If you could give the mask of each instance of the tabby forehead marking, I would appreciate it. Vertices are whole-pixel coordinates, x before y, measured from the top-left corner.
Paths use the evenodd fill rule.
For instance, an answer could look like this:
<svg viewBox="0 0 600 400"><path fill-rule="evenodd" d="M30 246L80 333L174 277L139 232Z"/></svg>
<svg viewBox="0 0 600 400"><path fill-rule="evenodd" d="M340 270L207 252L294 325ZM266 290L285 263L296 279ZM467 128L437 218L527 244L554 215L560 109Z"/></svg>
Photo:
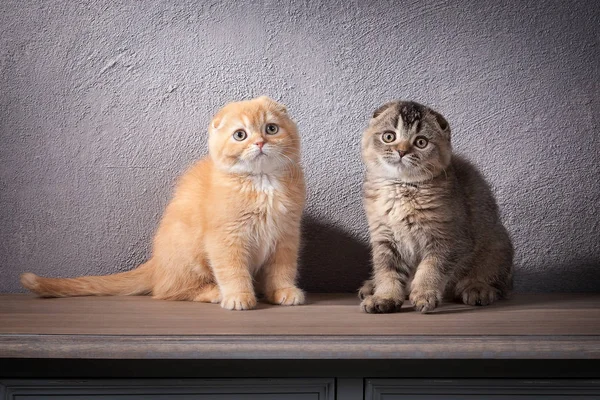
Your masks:
<svg viewBox="0 0 600 400"><path fill-rule="evenodd" d="M412 102L406 102L401 104L400 110L400 114L403 120L407 126L411 126L417 121L422 120L422 108L419 104Z"/></svg>

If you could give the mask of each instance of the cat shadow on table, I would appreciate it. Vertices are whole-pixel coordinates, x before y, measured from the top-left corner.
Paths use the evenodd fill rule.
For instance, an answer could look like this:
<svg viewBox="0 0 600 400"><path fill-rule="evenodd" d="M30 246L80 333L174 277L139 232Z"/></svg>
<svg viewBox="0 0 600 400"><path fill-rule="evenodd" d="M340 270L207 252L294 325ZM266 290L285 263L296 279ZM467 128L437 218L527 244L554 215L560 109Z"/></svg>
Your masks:
<svg viewBox="0 0 600 400"><path fill-rule="evenodd" d="M600 256L592 257L584 257L572 256L559 263L548 265L542 270L516 268L514 276L514 284L515 292L530 293L565 292L578 293L596 293L600 292Z"/></svg>
<svg viewBox="0 0 600 400"><path fill-rule="evenodd" d="M305 216L303 220L301 246L299 262L300 287L308 292L327 293L357 293L364 280L368 278L371 270L370 249L369 244L329 222L319 220L310 216Z"/></svg>

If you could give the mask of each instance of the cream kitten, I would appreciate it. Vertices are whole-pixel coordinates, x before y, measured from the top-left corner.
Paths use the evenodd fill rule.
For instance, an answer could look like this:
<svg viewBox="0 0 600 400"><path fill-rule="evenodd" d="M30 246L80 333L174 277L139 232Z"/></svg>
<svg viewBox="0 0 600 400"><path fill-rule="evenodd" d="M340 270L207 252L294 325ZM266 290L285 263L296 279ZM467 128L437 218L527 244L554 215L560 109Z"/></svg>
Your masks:
<svg viewBox="0 0 600 400"><path fill-rule="evenodd" d="M300 222L305 200L305 186L300 162L300 140L295 123L290 119L284 106L266 97L228 104L216 114L209 127L209 155L192 166L180 179L173 197L165 211L155 236L151 259L134 270L113 275L57 279L39 277L30 273L23 274L21 280L23 286L44 297L99 295L132 295L149 294L158 299L185 300L218 303L224 308L232 310L252 309L257 303L253 279L257 280L258 288L272 304L296 305L304 303L304 294L296 285Z"/></svg>

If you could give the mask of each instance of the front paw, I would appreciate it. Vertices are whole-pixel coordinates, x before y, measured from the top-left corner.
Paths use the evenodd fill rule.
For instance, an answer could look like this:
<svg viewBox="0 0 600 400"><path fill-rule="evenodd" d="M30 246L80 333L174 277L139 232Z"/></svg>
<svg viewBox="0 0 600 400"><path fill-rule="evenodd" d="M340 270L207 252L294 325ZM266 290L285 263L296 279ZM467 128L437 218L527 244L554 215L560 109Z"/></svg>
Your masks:
<svg viewBox="0 0 600 400"><path fill-rule="evenodd" d="M224 296L220 304L222 308L230 310L246 310L251 309L255 307L257 303L254 293L237 293Z"/></svg>
<svg viewBox="0 0 600 400"><path fill-rule="evenodd" d="M371 295L373 296L368 296L361 302L360 306L363 311L367 313L391 313L399 311L401 309L403 302L401 299L389 298L385 298L375 295Z"/></svg>
<svg viewBox="0 0 600 400"><path fill-rule="evenodd" d="M267 300L273 304L290 306L295 305L299 305L304 304L305 300L305 296L303 291L296 287L287 287L289 288L278 289L267 295Z"/></svg>
<svg viewBox="0 0 600 400"><path fill-rule="evenodd" d="M420 290L416 289L411 292L410 296L410 300L414 307L416 311L423 313L427 313L433 311L441 302L442 297L441 293L435 290Z"/></svg>

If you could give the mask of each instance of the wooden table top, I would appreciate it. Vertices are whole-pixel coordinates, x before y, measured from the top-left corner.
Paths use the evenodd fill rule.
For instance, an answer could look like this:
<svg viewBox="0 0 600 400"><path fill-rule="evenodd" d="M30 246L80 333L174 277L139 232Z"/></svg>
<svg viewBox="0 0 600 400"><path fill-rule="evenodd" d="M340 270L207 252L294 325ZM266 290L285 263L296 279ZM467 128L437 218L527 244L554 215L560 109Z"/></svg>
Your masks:
<svg viewBox="0 0 600 400"><path fill-rule="evenodd" d="M600 294L515 294L512 298L487 307L472 307L448 302L431 314L422 315L406 305L399 314L369 315L360 311L358 298L353 294L308 294L308 304L298 307L282 307L260 303L257 309L249 311L226 311L217 305L188 302L159 301L146 297L86 297L55 299L42 299L27 295L0 295L0 357L50 358L600 358Z"/></svg>

